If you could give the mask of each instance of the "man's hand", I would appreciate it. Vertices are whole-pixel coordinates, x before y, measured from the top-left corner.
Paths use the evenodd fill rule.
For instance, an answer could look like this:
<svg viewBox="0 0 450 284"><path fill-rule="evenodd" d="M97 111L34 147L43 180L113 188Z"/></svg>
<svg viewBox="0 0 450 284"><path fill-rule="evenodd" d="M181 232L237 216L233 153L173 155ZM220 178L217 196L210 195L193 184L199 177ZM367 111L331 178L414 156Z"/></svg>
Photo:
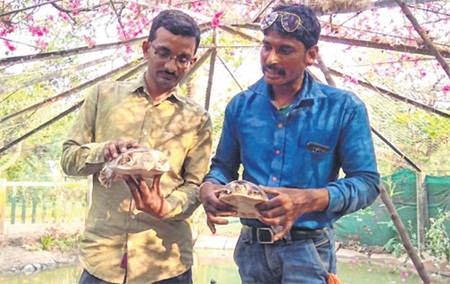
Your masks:
<svg viewBox="0 0 450 284"><path fill-rule="evenodd" d="M125 176L124 180L131 192L133 198L136 204L136 208L140 210L148 213L156 217L161 218L165 216L168 212L168 204L160 190L160 183L161 175L156 175L153 179L152 187L150 189L147 183L142 177L138 176L133 177L131 176Z"/></svg>
<svg viewBox="0 0 450 284"><path fill-rule="evenodd" d="M207 182L201 186L199 194L204 208L207 216L207 224L213 234L216 234L215 224L222 225L228 224L228 220L223 218L219 218L218 216L223 217L232 216L236 213L233 211L233 207L219 200L219 195L221 191L224 187L223 185L217 185Z"/></svg>
<svg viewBox="0 0 450 284"><path fill-rule="evenodd" d="M134 141L124 141L121 140L117 141L112 141L105 144L103 148L103 153L105 161L111 161L111 160L116 158L121 154L127 151L128 149L133 148L138 148L139 146L138 142Z"/></svg>
<svg viewBox="0 0 450 284"><path fill-rule="evenodd" d="M273 198L256 206L262 216L258 219L262 222L273 227L281 226L284 228L274 236L274 241L279 240L285 236L291 229L298 218L303 214L315 211L323 211L327 207L329 200L328 192L325 188L319 189L304 189L282 188L272 188L261 186L261 187L268 195L272 195Z"/></svg>

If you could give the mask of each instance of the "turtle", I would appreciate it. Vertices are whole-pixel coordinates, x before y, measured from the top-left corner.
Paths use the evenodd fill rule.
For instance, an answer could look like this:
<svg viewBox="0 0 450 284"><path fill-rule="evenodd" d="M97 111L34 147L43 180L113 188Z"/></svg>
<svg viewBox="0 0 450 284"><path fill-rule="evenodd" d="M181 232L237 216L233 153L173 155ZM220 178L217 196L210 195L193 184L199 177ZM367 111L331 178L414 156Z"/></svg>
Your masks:
<svg viewBox="0 0 450 284"><path fill-rule="evenodd" d="M258 211L254 206L268 200L266 193L262 189L262 188L250 182L243 180L237 180L226 184L222 191L221 191L219 195L219 199L224 202L235 207L236 211L236 217L247 218L258 218L260 215Z"/></svg>
<svg viewBox="0 0 450 284"><path fill-rule="evenodd" d="M116 158L110 161L105 163L99 174L98 178L101 184L107 188L110 188L113 182L123 180L123 175L132 175L130 176L138 175L144 178L153 178L154 176L162 174L170 170L169 158L163 152L147 147L131 148L128 151L121 154Z"/></svg>

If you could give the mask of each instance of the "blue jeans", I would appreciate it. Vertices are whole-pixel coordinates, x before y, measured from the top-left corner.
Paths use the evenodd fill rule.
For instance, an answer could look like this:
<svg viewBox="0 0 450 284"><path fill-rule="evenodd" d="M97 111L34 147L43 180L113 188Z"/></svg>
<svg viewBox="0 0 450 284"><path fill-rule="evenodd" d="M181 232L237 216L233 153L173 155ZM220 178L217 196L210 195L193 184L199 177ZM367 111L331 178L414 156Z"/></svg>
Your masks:
<svg viewBox="0 0 450 284"><path fill-rule="evenodd" d="M163 280L152 283L155 284L192 284L192 270L191 268L182 274L173 278ZM83 270L83 272L80 278L79 283L80 284L113 284L115 283L108 282L100 279L92 275L85 270ZM123 283L127 283L125 278Z"/></svg>
<svg viewBox="0 0 450 284"><path fill-rule="evenodd" d="M290 242L282 240L272 244L260 244L252 240L251 234L249 235L247 231L242 230L234 252L234 259L239 269L239 273L243 284L268 283L281 283L285 284L289 283L302 284L323 284L328 282L328 272L336 274L336 258L334 246L334 231L329 228L325 228L323 234L319 237L312 239L295 240Z"/></svg>

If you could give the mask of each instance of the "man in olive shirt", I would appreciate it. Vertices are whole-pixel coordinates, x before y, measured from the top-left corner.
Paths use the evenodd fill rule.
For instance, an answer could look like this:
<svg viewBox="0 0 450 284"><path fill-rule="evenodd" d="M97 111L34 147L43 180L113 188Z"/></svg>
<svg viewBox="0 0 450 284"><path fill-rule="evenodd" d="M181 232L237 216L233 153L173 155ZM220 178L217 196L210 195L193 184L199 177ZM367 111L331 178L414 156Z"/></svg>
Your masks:
<svg viewBox="0 0 450 284"><path fill-rule="evenodd" d="M178 86L179 81L196 60L195 56L200 40L200 31L194 20L183 12L175 10L163 11L154 19L148 40L142 43L143 56L148 60L147 70L135 80L126 82L100 82L87 97L63 147L61 163L66 174L77 176L93 175L92 200L80 249L80 257L84 270L79 283L192 283L191 267L193 263L192 249L193 245L191 230L187 219L198 206L198 187L204 177L209 163L212 135L211 120L206 111L181 93ZM153 181L138 177L121 182L115 182L109 190L101 186L98 180L98 174L105 162L117 157L128 149L140 146L150 147L169 155L171 170Z"/></svg>

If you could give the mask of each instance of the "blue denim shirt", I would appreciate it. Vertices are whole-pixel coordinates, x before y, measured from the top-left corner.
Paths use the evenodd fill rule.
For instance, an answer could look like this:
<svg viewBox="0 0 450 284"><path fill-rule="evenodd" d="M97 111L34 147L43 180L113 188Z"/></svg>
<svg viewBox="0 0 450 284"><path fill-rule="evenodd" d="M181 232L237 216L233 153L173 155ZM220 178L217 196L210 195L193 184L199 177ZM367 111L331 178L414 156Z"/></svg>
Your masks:
<svg viewBox="0 0 450 284"><path fill-rule="evenodd" d="M248 89L233 97L226 109L221 138L209 172L204 180L219 184L225 184L239 178L238 171L242 163L244 169L242 178L253 183L270 187L307 188L326 188L329 192L330 200L327 209L322 212L313 212L300 216L293 226L314 229L331 226L340 217L370 205L378 196L380 179L377 169L371 132L366 109L362 101L352 93L315 82L309 74L305 73L304 82L295 102L289 108L283 116L273 104L269 95L270 90L263 78ZM263 225L256 219L240 219L243 224L257 226ZM345 174L344 178L338 179L338 175L341 168Z"/></svg>

